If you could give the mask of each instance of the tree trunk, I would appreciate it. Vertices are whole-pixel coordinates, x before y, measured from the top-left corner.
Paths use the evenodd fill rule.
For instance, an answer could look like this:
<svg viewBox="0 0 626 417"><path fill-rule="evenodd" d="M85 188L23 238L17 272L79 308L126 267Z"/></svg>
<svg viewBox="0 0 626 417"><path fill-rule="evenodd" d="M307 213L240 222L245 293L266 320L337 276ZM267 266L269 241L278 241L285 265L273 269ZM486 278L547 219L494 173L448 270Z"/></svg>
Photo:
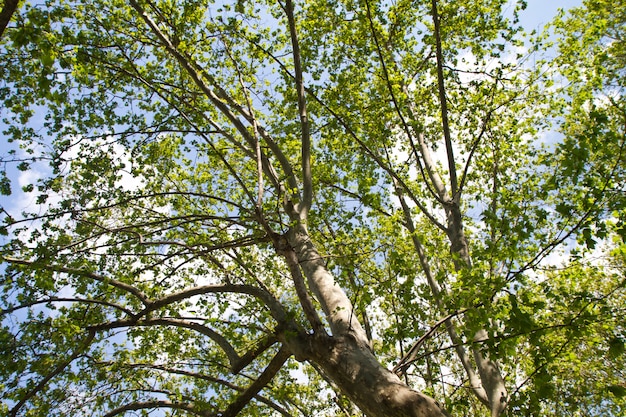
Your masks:
<svg viewBox="0 0 626 417"><path fill-rule="evenodd" d="M490 409L492 417L497 417L501 415L506 408L508 403L508 394L505 382L498 365L496 361L489 359L486 352L482 352L479 345L474 345L472 349L483 387L488 399L488 405ZM465 268L472 269L472 264L467 241L463 230L464 228L461 213L457 202L448 209L448 233L451 244L451 252L454 258L455 268L458 272ZM483 329L478 331L475 337L475 342L482 342L488 339L487 332Z"/></svg>
<svg viewBox="0 0 626 417"><path fill-rule="evenodd" d="M286 341L296 356L317 364L329 379L333 381L345 395L369 417L443 417L448 415L434 399L411 389L392 372L381 365L374 356L365 332L360 324L349 299L328 270L322 257L311 240L304 224L298 224L287 236L289 250L293 250L297 256L297 262L307 279L308 286L319 302L329 323L332 336L321 332L307 335L304 339Z"/></svg>
<svg viewBox="0 0 626 417"><path fill-rule="evenodd" d="M320 366L326 374L342 391L356 405L369 417L442 417L449 416L435 400L430 397L411 389L405 384L393 373L382 366L376 359L370 350L349 336L316 338L313 344L310 360Z"/></svg>

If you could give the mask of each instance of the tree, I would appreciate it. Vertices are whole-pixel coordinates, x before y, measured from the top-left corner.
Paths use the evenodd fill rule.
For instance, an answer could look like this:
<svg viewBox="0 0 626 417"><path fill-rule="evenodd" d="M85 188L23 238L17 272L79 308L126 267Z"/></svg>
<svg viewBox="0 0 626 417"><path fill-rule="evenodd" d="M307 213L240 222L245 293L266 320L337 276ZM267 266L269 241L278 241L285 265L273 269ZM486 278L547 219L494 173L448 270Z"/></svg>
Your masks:
<svg viewBox="0 0 626 417"><path fill-rule="evenodd" d="M624 157L623 40L624 4L594 0L555 21L552 38L526 36L517 19L526 4L503 1L331 1L223 2L112 0L104 2L51 2L21 8L2 37L2 93L4 134L19 148L5 153L2 194L11 195L11 176L31 177L21 188L34 201L24 212L4 204L1 338L3 413L10 415L147 415L158 409L173 415L353 415L358 407L367 416L542 415L567 412L580 394L590 415L606 409L618 414L624 405L624 327L620 320L624 298ZM584 370L577 351L595 355ZM551 130L561 132L554 144L541 139Z"/></svg>
<svg viewBox="0 0 626 417"><path fill-rule="evenodd" d="M8 24L19 5L19 0L4 0L2 8L0 11L0 37L1 37Z"/></svg>

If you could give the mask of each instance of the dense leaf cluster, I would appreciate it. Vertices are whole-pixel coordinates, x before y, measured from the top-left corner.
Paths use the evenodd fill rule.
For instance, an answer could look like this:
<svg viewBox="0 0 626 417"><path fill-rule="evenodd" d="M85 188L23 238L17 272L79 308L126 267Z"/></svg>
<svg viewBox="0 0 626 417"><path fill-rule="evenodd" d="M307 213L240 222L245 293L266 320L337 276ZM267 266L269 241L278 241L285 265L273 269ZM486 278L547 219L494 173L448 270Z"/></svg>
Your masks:
<svg viewBox="0 0 626 417"><path fill-rule="evenodd" d="M621 415L626 407L624 307L626 303L626 45L624 1L586 0L580 7L560 13L543 34L526 33L520 23L525 1L384 1L364 0L258 1L116 0L98 1L50 0L20 6L0 39L0 127L3 133L0 186L2 197L0 307L0 413L12 416L150 415L155 409L171 415L354 415L362 405L343 380L328 370L323 348L341 342L342 329L385 368L393 369L406 385L435 398L453 415ZM302 254L319 253L325 273L321 279Z"/></svg>

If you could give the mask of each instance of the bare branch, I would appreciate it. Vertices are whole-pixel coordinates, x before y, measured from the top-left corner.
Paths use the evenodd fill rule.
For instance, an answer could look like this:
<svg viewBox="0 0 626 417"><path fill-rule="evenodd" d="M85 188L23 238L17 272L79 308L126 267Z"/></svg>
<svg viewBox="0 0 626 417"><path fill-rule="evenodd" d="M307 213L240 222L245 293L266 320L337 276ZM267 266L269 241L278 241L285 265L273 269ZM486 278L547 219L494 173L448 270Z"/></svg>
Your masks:
<svg viewBox="0 0 626 417"><path fill-rule="evenodd" d="M444 307L441 296L442 290L435 278L421 241L417 234L409 208L399 187L396 187L396 193L403 209L406 226L410 234L415 249L418 255L419 261L433 295L436 304L440 311L444 311ZM447 332L454 346L456 352L468 376L470 383L470 387L478 399L485 404L490 405L485 391L471 363L470 358L461 341L452 322L452 317L446 317L444 320ZM415 356L415 351L411 349L412 355Z"/></svg>
<svg viewBox="0 0 626 417"><path fill-rule="evenodd" d="M431 10L434 27L434 31L436 46L437 76L438 82L438 89L440 104L443 132L447 154L452 200L456 202L460 199L460 195L457 195L458 187L456 169L449 124L447 100L444 81L443 66L443 56L441 35L440 20L437 8L437 0L432 0L432 5Z"/></svg>
<svg viewBox="0 0 626 417"><path fill-rule="evenodd" d="M285 248L280 248L280 253L284 256L290 270L295 289L304 313L312 327L314 332L319 335L327 335L323 325L313 305L312 299L309 295L304 278L302 274L297 256L293 249L287 246L287 243L285 239L284 244Z"/></svg>
<svg viewBox="0 0 626 417"><path fill-rule="evenodd" d="M294 8L292 0L286 0L285 9L287 16L292 47L292 52L294 64L295 77L301 128L301 152L303 176L303 199L300 208L301 221L306 219L312 203L313 195L313 191L311 167L311 149L310 126L307 113L306 99L302 68L301 59L294 14Z"/></svg>
<svg viewBox="0 0 626 417"><path fill-rule="evenodd" d="M386 85L394 106L395 111L400 119L402 127L409 141L412 150L415 156L417 164L425 184L432 195L439 201L443 201L442 193L443 187L441 184L433 182L436 190L432 190L431 184L426 180L424 173L424 168L420 162L418 150L416 148L412 131L402 112L391 82L388 69L386 63L375 29L369 1L365 0L365 5L371 33L376 47L379 60L381 64ZM421 132L417 134L421 136L419 139L423 140L423 136ZM412 118L416 120L414 113ZM423 154L424 149L421 149ZM426 158L427 155L422 155ZM432 172L428 171L429 175ZM431 175L431 180L434 178Z"/></svg>
<svg viewBox="0 0 626 417"><path fill-rule="evenodd" d="M263 196L263 156L260 145L258 127L258 122L256 117L254 111L250 97L250 93L248 88L244 82L243 75L237 62L232 56L226 38L223 39L226 52L231 60L238 75L238 80L244 94L245 99L248 112L251 118L257 165L257 194L256 209L260 216L262 210Z"/></svg>
<svg viewBox="0 0 626 417"><path fill-rule="evenodd" d="M332 275L328 270L324 260L311 240L304 226L300 225L288 233L289 246L294 250L299 264L307 279L309 287L319 302L330 325L334 337L350 334L363 346L369 346L369 340L361 324L355 315L352 303L343 290L337 283Z"/></svg>
<svg viewBox="0 0 626 417"><path fill-rule="evenodd" d="M89 207L83 208L79 211L72 209L59 211L52 214L47 214L29 217L17 220L13 220L9 225L16 225L21 223L30 222L35 220L50 219L61 217L67 215L76 215L78 212L83 213L90 213L123 206L132 202L157 197L180 196L185 196L210 199L223 203L229 206L237 208L241 211L244 211L243 206L226 199L212 195L196 192L174 191L166 191L164 192L156 192L144 194L140 194L124 199L107 204L93 207ZM205 217L204 215L200 217Z"/></svg>
<svg viewBox="0 0 626 417"><path fill-rule="evenodd" d="M439 320L425 333L418 339L404 356L393 369L392 371L400 376L405 373L406 369L417 359L417 352L419 347L443 324L444 324L452 318L469 310L468 308L462 310L458 310L449 314L445 317Z"/></svg>
<svg viewBox="0 0 626 417"><path fill-rule="evenodd" d="M382 159L377 152L369 147L355 132L341 115L315 94L315 92L309 88L305 88L305 91L333 117L345 130L347 134L355 140L355 141L377 165L387 173L391 178L399 183L407 194L425 216L436 226L443 231L447 232L447 227L437 220L414 194L411 189L402 178L400 178L393 168ZM250 39L247 40L272 59L281 69L288 76L295 79L295 77L279 59L262 46Z"/></svg>
<svg viewBox="0 0 626 417"><path fill-rule="evenodd" d="M246 140L252 149L256 148L254 139L250 133L236 114L230 108L234 109L248 121L252 121L252 116L240 105L235 102L229 94L214 81L210 75L200 69L189 57L185 56L178 50L171 40L164 32L160 30L156 22L150 17L136 0L129 0L130 4L137 12L167 50L181 65L189 75L193 81L222 114L224 114L237 130ZM280 148L262 126L258 126L258 131L264 139L278 160L283 170L285 171L290 188L297 189L298 186L290 163L288 159L282 152ZM203 76L209 79L211 83L217 90L215 93L204 80Z"/></svg>
<svg viewBox="0 0 626 417"><path fill-rule="evenodd" d="M220 417L235 417L249 402L253 398L266 386L269 384L274 377L280 370L291 355L288 349L281 347L281 348L258 378L232 403L228 407L224 412L220 413Z"/></svg>
<svg viewBox="0 0 626 417"><path fill-rule="evenodd" d="M231 370L234 374L238 373L261 354L278 341L277 337L273 334L268 335L268 336L257 342L253 348L247 351L244 355L240 356L239 361L231 366Z"/></svg>

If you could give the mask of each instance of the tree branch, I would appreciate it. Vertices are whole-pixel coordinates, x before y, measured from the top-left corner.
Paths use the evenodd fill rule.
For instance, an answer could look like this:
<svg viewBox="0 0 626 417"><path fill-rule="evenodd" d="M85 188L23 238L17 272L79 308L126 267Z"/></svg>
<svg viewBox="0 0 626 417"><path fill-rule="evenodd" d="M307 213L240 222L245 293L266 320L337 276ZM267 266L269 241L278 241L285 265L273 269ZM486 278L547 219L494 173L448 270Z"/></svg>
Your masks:
<svg viewBox="0 0 626 417"><path fill-rule="evenodd" d="M292 248L288 247L287 242L284 242L286 247L284 248L280 248L280 252L284 257L288 265L292 278L296 292L304 313L312 327L315 334L322 335L327 335L323 325L310 297L302 274L297 256Z"/></svg>
<svg viewBox="0 0 626 417"><path fill-rule="evenodd" d="M33 388L26 393L13 407L8 413L8 417L16 417L19 411L24 405L29 400L45 387L51 380L60 374L77 358L89 347L95 336L95 331L89 330L87 336L78 346L74 352L65 360L61 362L55 367Z"/></svg>
<svg viewBox="0 0 626 417"><path fill-rule="evenodd" d="M152 302L147 295L137 288L131 285L115 279L105 277L99 274L79 269L50 264L43 264L37 261L30 261L3 256L2 260L12 264L29 266L35 269L40 269L57 272L89 278L99 282L113 286L131 294L138 298L144 305L148 306Z"/></svg>
<svg viewBox="0 0 626 417"><path fill-rule="evenodd" d="M241 106L234 101L208 74L200 69L190 58L183 55L176 47L165 33L160 30L158 26L139 4L136 0L129 0L130 5L133 7L174 59L176 59L189 75L194 82L207 97L217 108L227 118L246 140L252 149L256 148L254 139L250 133L241 121L231 109L232 107L249 122L252 120L252 116ZM288 184L291 189L297 189L298 185L288 158L284 155L282 151L263 127L258 125L258 131L264 139L278 160L287 177ZM210 79L212 85L217 89L217 93L212 90L203 79L203 75Z"/></svg>
<svg viewBox="0 0 626 417"><path fill-rule="evenodd" d="M219 384L229 388L243 393L246 389L228 381L191 371L180 369L170 368L162 365L142 364L135 364L131 367L141 367L163 371L173 374L191 377ZM270 407L286 417L293 417L290 413L282 407L264 396L258 394L253 396L254 399Z"/></svg>
<svg viewBox="0 0 626 417"><path fill-rule="evenodd" d="M458 203L461 195L458 195L458 186L455 162L448 117L448 110L443 71L443 56L441 36L440 20L437 8L437 0L431 0L431 10L434 27L434 31L436 47L437 75L442 124L447 154L452 200Z"/></svg>
<svg viewBox="0 0 626 417"><path fill-rule="evenodd" d="M306 220L313 200L313 189L311 167L311 148L310 125L307 113L307 108L302 66L294 13L294 8L292 0L286 0L286 5L285 10L287 17L292 47L292 52L294 63L295 79L300 120L301 130L301 151L303 178L303 199L301 205L298 206L301 220Z"/></svg>
<svg viewBox="0 0 626 417"><path fill-rule="evenodd" d="M257 193L256 210L260 217L262 215L263 191L263 156L260 145L258 127L258 123L252 104L248 87L245 85L242 72L238 63L232 56L229 45L226 38L223 38L223 43L225 46L225 50L231 61L238 75L238 80L246 101L247 110L250 115L255 146L255 153L257 165Z"/></svg>
<svg viewBox="0 0 626 417"><path fill-rule="evenodd" d="M195 331L208 337L216 343L224 352L228 358L231 369L238 364L240 357L232 346L225 337L210 328L199 323L176 318L161 317L155 318L121 320L93 325L88 327L92 331L96 331L107 330L116 328L142 326L140 327L159 326L171 326L190 329Z"/></svg>
<svg viewBox="0 0 626 417"><path fill-rule="evenodd" d="M305 87L305 91L334 118L366 153L370 157L375 161L377 165L387 173L391 178L399 183L407 194L425 216L436 226L443 231L447 232L447 228L432 215L414 194L409 186L398 175L391 166L385 163L378 153L371 149L364 141L360 139L356 133L339 113L334 110L320 98L316 95L314 91ZM266 54L276 63L288 77L296 78L285 66L280 60L260 45L252 40L248 39L249 42Z"/></svg>
<svg viewBox="0 0 626 417"><path fill-rule="evenodd" d="M20 4L21 0L5 0L1 11L0 12L0 38L3 36L4 32L10 21L12 17L17 10Z"/></svg>
<svg viewBox="0 0 626 417"><path fill-rule="evenodd" d="M272 294L265 290L251 285L243 284L219 284L217 285L211 285L201 286L185 289L165 296L159 299L153 301L147 306L146 311L153 311L166 305L174 303L196 295L201 295L211 293L230 293L247 294L253 296L262 301L268 308L273 318L280 324L288 323L288 315L281 304Z"/></svg>
<svg viewBox="0 0 626 417"><path fill-rule="evenodd" d="M396 187L396 192L402 207L404 214L406 226L411 236L412 241L418 256L419 261L435 300L435 303L440 311L444 310L441 294L442 290L439 284L435 279L421 241L416 231L410 211L400 188ZM470 358L461 341L452 322L451 317L446 317L444 320L447 332L453 344L458 357L465 370L470 382L470 387L478 399L486 405L489 405L489 401L480 381L471 363Z"/></svg>
<svg viewBox="0 0 626 417"><path fill-rule="evenodd" d="M405 373L406 369L417 359L417 350L440 326L456 316L462 314L468 310L468 308L462 310L458 310L449 314L445 317L439 320L425 333L418 339L404 356L392 370L395 373L400 376Z"/></svg>
<svg viewBox="0 0 626 417"><path fill-rule="evenodd" d="M220 417L235 417L249 402L253 398L266 386L269 384L274 377L280 370L291 355L288 349L281 347L280 349L259 377L232 403L228 407L224 412L220 413Z"/></svg>
<svg viewBox="0 0 626 417"><path fill-rule="evenodd" d="M149 409L166 408L186 411L201 417L209 417L215 414L199 410L191 403L174 402L167 400L151 400L149 401L137 401L126 404L111 411L104 415L103 417L113 417L125 413L129 411L133 411Z"/></svg>
<svg viewBox="0 0 626 417"><path fill-rule="evenodd" d="M307 279L309 287L320 303L330 326L333 336L339 337L350 333L363 347L369 347L369 341L365 332L355 314L352 303L327 268L324 260L311 240L304 226L300 225L288 232L288 241L290 246L296 254L299 264Z"/></svg>
<svg viewBox="0 0 626 417"><path fill-rule="evenodd" d="M13 307L0 310L0 315L9 314L20 309L42 304L61 302L96 304L114 308L123 312L130 317L136 316L133 312L122 306L114 303L101 300L65 297L50 297L45 299L21 304Z"/></svg>
<svg viewBox="0 0 626 417"><path fill-rule="evenodd" d="M416 148L412 132L401 110L389 76L389 73L375 29L370 7L368 0L365 1L366 11L372 37L374 41L381 66L382 66L383 76L395 110L401 122L402 127L409 141L412 150L415 156L417 164L425 184L430 193L439 201L443 201L442 192L445 188L439 183L432 182L436 190L432 190L431 184L427 180L424 174L424 168L419 159L419 154ZM424 149L421 149L424 159L430 154L424 154ZM419 139L423 142L423 135L421 132L417 134L421 136ZM431 181L434 176L430 175L432 171L428 171ZM417 118L413 117L414 121Z"/></svg>

